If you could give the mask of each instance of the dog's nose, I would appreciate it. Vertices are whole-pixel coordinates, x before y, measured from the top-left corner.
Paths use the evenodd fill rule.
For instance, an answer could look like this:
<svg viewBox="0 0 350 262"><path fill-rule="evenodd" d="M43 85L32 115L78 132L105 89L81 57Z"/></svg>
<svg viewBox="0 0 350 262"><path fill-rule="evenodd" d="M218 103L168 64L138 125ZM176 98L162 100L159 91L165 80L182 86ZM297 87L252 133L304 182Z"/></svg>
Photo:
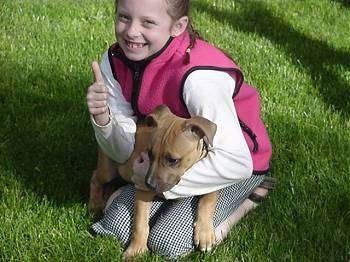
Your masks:
<svg viewBox="0 0 350 262"><path fill-rule="evenodd" d="M149 177L148 177L145 182L146 186L151 190L154 191L156 190L157 185L154 180L153 180Z"/></svg>
<svg viewBox="0 0 350 262"><path fill-rule="evenodd" d="M155 180L154 175L156 172L157 163L158 162L154 161L154 157L151 151L148 152L148 153L150 160L150 166L147 172L145 179L145 183L147 187L151 190L155 191L155 190L157 186L156 179Z"/></svg>

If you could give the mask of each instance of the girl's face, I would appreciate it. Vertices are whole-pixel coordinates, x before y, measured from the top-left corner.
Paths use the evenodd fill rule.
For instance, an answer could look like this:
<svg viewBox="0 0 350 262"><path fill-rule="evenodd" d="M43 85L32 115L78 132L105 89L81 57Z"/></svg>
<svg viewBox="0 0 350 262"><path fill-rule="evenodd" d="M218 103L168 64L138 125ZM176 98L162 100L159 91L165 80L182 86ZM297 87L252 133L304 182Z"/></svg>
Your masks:
<svg viewBox="0 0 350 262"><path fill-rule="evenodd" d="M175 36L177 33L175 23L167 12L167 5L165 0L119 0L117 5L116 24L115 29L118 42L125 54L130 60L137 61L144 59L158 52L166 43L171 35Z"/></svg>

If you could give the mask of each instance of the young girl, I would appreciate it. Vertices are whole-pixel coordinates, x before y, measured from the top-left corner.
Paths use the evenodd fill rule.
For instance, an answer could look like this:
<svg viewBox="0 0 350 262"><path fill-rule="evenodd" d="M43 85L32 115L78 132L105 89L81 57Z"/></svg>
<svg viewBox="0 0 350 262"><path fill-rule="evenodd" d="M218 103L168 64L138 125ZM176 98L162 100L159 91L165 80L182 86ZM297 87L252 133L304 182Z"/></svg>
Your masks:
<svg viewBox="0 0 350 262"><path fill-rule="evenodd" d="M175 258L188 253L197 246L193 242L193 224L195 217L197 200L200 195L219 190L219 196L214 221L217 244L228 234L230 228L265 196L272 185L266 178L271 154L271 146L264 126L259 116L259 100L255 90L243 82L242 71L224 53L201 39L193 29L189 16L189 0L117 0L115 32L118 42L110 47L103 56L100 66L94 61L92 66L96 82L88 88L87 102L98 144L111 159L119 163L125 162L133 150L137 119L144 117L160 104L166 104L173 113L181 117L200 115L217 124L217 132L208 155L186 172L178 184L164 194L164 199L156 199L152 205L148 246L152 250L168 258ZM134 185L127 185L111 196L103 218L92 226L96 233L114 235L125 244L129 243L133 209ZM134 171L137 175L143 176L149 165L148 155L144 153L142 161L135 162ZM204 251L208 247L199 247Z"/></svg>

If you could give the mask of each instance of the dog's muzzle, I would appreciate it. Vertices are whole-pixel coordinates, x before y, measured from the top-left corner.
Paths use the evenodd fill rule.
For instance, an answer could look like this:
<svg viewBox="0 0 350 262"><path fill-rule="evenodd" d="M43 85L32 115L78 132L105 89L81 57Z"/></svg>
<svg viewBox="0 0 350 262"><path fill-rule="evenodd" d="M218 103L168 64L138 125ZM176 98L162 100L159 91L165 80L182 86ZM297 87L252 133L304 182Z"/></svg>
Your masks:
<svg viewBox="0 0 350 262"><path fill-rule="evenodd" d="M145 177L145 183L148 188L153 191L156 191L157 185L157 184L153 178L152 180L152 174L154 174L156 168L156 164L153 162L150 166L147 173Z"/></svg>

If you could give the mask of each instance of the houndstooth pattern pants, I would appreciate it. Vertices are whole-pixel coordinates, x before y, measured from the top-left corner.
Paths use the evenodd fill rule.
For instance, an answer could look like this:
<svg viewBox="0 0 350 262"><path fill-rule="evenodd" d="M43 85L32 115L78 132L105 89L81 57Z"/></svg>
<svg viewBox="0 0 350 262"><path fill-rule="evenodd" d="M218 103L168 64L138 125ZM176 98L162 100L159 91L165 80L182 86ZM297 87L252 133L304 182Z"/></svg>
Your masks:
<svg viewBox="0 0 350 262"><path fill-rule="evenodd" d="M177 200L155 199L152 204L150 218L150 232L148 240L148 245L149 249L169 259L177 258L194 250L195 248L193 240L193 224L196 218L197 205L199 197L196 196ZM111 196L110 202L107 206L103 218L91 227L96 233L104 235L112 235L126 245L130 242L134 204L135 189L133 185L128 185L120 189L118 193ZM230 216L240 205L264 179L264 175L252 175L250 178L229 187L220 190L214 218L214 227L217 228L228 220Z"/></svg>

